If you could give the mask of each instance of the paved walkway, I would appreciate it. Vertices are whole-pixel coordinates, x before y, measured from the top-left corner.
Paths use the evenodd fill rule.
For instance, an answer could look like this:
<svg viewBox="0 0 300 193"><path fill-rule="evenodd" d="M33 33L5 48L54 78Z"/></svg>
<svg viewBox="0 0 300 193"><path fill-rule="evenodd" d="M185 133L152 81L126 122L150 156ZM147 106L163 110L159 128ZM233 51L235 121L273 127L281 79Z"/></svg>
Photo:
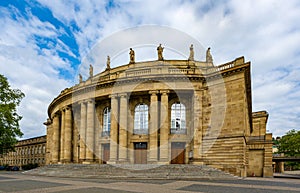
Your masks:
<svg viewBox="0 0 300 193"><path fill-rule="evenodd" d="M111 193L121 193L136 192L145 193L185 193L199 192L208 193L232 193L236 192L249 193L253 192L258 193L285 193L287 192L292 193L300 192L300 179L269 178L248 178L237 180L200 180L196 181L170 180L125 180L95 179L69 178L45 177L24 175L20 172L0 172L0 192L34 193L52 192L73 193L79 193L83 192L90 193L98 192Z"/></svg>

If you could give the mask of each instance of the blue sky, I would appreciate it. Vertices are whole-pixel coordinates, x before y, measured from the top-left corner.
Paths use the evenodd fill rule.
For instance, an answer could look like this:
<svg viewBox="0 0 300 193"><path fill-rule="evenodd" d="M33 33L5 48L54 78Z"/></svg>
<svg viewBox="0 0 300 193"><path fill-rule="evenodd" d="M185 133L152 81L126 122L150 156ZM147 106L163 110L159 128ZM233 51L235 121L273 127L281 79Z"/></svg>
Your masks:
<svg viewBox="0 0 300 193"><path fill-rule="evenodd" d="M47 108L50 103L64 88L72 86L77 80L78 70L83 59L98 42L121 30L142 25L154 25L167 26L186 33L196 39L205 47L211 47L215 64L222 64L244 55L247 61L251 61L252 75L252 98L254 111L267 110L270 115L267 130L277 136L282 135L291 129L299 129L300 117L300 27L299 23L300 15L300 2L296 0L285 1L277 0L260 0L196 1L192 0L188 1L164 0L160 1L142 0L121 0L111 1L99 0L79 1L63 0L59 1L39 0L35 1L3 0L0 4L0 73L8 78L12 86L21 89L26 95L18 111L23 116L21 127L25 138L32 137L45 134L45 128L42 124L47 118ZM195 57L202 58L204 53L195 53ZM99 68L94 63L97 74Z"/></svg>

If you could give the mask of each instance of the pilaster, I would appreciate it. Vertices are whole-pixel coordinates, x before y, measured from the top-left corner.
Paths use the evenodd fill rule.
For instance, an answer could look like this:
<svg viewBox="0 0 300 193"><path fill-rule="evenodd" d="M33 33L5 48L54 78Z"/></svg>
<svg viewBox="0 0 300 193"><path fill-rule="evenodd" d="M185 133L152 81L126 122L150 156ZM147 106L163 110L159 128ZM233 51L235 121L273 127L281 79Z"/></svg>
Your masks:
<svg viewBox="0 0 300 193"><path fill-rule="evenodd" d="M193 157L191 158L193 163L196 164L203 164L202 159L203 154L202 145L202 102L203 90L196 90L194 91L193 102L193 145L192 153Z"/></svg>

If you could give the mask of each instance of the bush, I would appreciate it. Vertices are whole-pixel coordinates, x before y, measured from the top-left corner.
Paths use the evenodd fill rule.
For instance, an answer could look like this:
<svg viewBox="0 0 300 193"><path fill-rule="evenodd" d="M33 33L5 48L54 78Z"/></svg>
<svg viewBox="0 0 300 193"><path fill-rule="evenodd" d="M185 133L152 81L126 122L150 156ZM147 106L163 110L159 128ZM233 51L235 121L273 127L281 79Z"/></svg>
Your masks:
<svg viewBox="0 0 300 193"><path fill-rule="evenodd" d="M31 162L30 164L22 165L22 169L24 170L28 170L36 168L39 166L37 163L32 164Z"/></svg>

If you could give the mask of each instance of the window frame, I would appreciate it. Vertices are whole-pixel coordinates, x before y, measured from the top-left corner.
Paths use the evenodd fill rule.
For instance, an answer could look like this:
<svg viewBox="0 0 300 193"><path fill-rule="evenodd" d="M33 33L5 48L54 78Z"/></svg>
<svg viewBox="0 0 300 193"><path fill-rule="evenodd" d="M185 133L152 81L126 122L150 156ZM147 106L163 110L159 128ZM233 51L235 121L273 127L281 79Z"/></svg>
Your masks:
<svg viewBox="0 0 300 193"><path fill-rule="evenodd" d="M143 103L140 103L136 105L134 109L134 120L133 118L134 123L133 134L139 135L144 134L148 134L149 132L149 107L147 104Z"/></svg>
<svg viewBox="0 0 300 193"><path fill-rule="evenodd" d="M170 133L173 134L185 134L187 133L186 120L186 111L187 113L186 107L183 103L179 102L175 102L171 105L170 122Z"/></svg>
<svg viewBox="0 0 300 193"><path fill-rule="evenodd" d="M102 137L106 136L110 136L111 124L111 108L107 106L108 107L105 107L103 111L102 122Z"/></svg>

